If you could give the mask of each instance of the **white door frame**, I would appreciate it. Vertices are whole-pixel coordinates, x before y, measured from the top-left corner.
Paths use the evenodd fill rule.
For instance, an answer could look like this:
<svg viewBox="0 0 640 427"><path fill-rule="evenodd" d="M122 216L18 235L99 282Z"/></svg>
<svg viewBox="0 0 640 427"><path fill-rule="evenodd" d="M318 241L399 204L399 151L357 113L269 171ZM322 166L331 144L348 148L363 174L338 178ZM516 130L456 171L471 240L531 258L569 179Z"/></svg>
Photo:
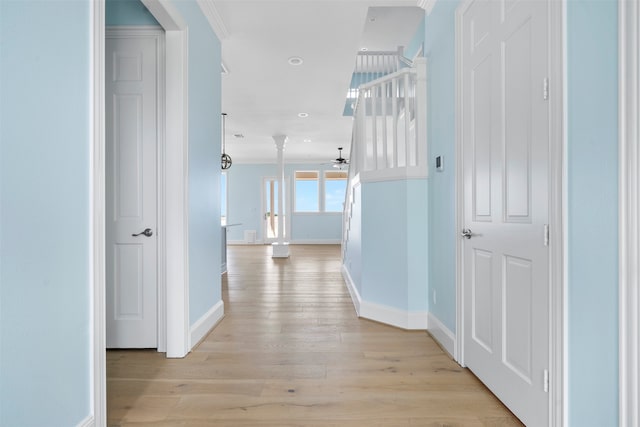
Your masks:
<svg viewBox="0 0 640 427"><path fill-rule="evenodd" d="M640 270L640 186L638 182L640 178L640 160L638 115L640 114L640 63L638 51L640 47L640 8L637 2L621 1L619 5L619 170L619 413L620 426L625 427L639 426L640 422L640 410L637 405L640 398L640 292L639 288Z"/></svg>
<svg viewBox="0 0 640 427"><path fill-rule="evenodd" d="M188 295L188 122L188 29L178 12L165 0L141 0L165 30L166 54L165 94L166 106L166 122L164 153L162 153L164 176L159 185L165 189L159 208L162 220L158 225L158 235L165 238L158 244L164 247L165 258L172 263L159 262L165 266L163 274L166 282L166 337L160 337L159 344L163 341L167 357L184 357L190 350ZM91 331L90 338L92 366L90 390L91 414L86 425L106 427L106 366L105 343L105 148L105 101L104 84L105 22L105 0L90 1L91 25L91 108L91 135L90 162L92 169L90 188L91 208L90 279L92 283ZM175 203L166 203L169 199Z"/></svg>
<svg viewBox="0 0 640 427"><path fill-rule="evenodd" d="M563 83L565 74L563 52L563 25L565 1L549 1L549 38L550 124L549 204L550 250L549 254L550 338L550 381L549 388L550 416L549 425L554 426L566 425L567 410L566 351L567 336L565 315L566 311L566 289L567 283L565 278L566 264L565 231L566 197L566 169L565 158L566 140L563 127L565 120L565 96ZM454 359L464 367L464 306L463 283L463 249L462 240L458 234L464 227L464 202L462 160L462 110L463 103L461 90L462 84L462 75L460 67L462 55L462 40L461 36L463 12L471 5L472 0L465 0L456 11L456 139L455 146L456 178L456 205L455 209L456 225L456 337L454 351Z"/></svg>

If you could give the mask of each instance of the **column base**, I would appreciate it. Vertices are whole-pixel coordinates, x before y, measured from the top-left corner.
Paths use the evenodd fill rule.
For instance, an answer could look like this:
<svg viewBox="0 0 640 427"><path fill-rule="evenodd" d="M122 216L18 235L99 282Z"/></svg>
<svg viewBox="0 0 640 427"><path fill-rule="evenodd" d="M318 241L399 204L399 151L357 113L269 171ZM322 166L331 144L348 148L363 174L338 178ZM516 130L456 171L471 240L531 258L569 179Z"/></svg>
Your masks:
<svg viewBox="0 0 640 427"><path fill-rule="evenodd" d="M272 258L288 258L289 256L289 244L290 243L286 242L281 243L275 242L276 243L272 243Z"/></svg>

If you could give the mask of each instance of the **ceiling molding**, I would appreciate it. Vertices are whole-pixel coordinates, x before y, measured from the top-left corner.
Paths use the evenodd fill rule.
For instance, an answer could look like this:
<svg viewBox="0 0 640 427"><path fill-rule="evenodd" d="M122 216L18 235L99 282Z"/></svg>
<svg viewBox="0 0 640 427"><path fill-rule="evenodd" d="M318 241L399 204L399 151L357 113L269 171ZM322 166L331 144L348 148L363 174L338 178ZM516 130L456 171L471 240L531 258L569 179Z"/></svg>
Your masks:
<svg viewBox="0 0 640 427"><path fill-rule="evenodd" d="M217 36L220 42L229 37L229 33L225 25L221 16L216 8L213 0L197 0L197 2L208 21L211 27Z"/></svg>
<svg viewBox="0 0 640 427"><path fill-rule="evenodd" d="M418 0L417 3L418 3L418 7L420 7L425 10L425 12L427 16L430 14L434 7L437 0Z"/></svg>

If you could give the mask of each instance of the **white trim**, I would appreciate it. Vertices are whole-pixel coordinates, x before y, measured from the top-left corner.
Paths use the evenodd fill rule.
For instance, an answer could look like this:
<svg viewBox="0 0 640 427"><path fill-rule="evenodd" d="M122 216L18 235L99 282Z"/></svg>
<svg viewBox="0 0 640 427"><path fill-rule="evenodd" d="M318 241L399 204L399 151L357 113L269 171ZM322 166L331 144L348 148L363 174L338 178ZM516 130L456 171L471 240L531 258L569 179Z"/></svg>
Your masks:
<svg viewBox="0 0 640 427"><path fill-rule="evenodd" d="M141 0L145 6L164 30L167 31L181 31L186 28L186 24L178 12L174 7L169 0Z"/></svg>
<svg viewBox="0 0 640 427"><path fill-rule="evenodd" d="M360 295L347 268L343 264L341 271L351 297L356 312L358 316L364 318L408 330L426 330L428 326L428 312L409 311L400 309L362 300Z"/></svg>
<svg viewBox="0 0 640 427"><path fill-rule="evenodd" d="M367 301L361 301L359 317L361 317L400 328L410 330L426 330L428 326L428 312L412 312Z"/></svg>
<svg viewBox="0 0 640 427"><path fill-rule="evenodd" d="M428 313L428 325L427 330L436 342L437 341L440 345L440 346L452 356L456 353L456 335L449 329L432 313Z"/></svg>
<svg viewBox="0 0 640 427"><path fill-rule="evenodd" d="M188 29L181 31L166 31L167 68L166 73L167 84L166 103L167 119L165 165L165 200L167 201L165 221L166 231L166 252L167 260L172 260L166 264L167 296L167 357L183 357L189 352L189 318L188 235L188 84Z"/></svg>
<svg viewBox="0 0 640 427"><path fill-rule="evenodd" d="M223 21L222 17L218 11L213 1L214 0L197 0L198 5L207 19L211 27L220 41L222 41L228 37L229 37L229 33Z"/></svg>
<svg viewBox="0 0 640 427"><path fill-rule="evenodd" d="M565 56L564 35L564 6L566 2L549 1L549 75L550 83L549 116L549 142L550 146L549 173L549 225L550 229L549 256L549 300L550 315L549 370L551 374L549 392L549 423L552 427L565 425L565 416L568 416L568 404L566 384L566 352L568 347L567 316L568 311L566 306L567 282L565 276L567 262L565 242L566 192L566 175L565 155L566 139L564 134L565 112L565 85L564 60Z"/></svg>
<svg viewBox="0 0 640 427"><path fill-rule="evenodd" d="M457 238L457 231L465 228L464 219L464 187L462 142L463 102L461 89L463 84L461 71L462 67L462 39L461 35L463 14L472 2L468 0L456 9L455 18L455 90L455 116L456 120L455 137L455 207L454 211L456 227L454 235L456 242L456 341L453 354L454 358L461 366L465 368L464 353L464 337L463 332L464 320L463 247L461 239Z"/></svg>
<svg viewBox="0 0 640 427"><path fill-rule="evenodd" d="M101 427L106 426L106 360L105 295L105 203L105 101L104 87L105 63L104 59L105 47L105 1L99 0L90 3L91 25L91 97L90 129L92 140L89 157L91 170L90 181L90 225L91 229L90 246L90 279L92 283L91 291L90 324L90 352L91 356L90 391L90 399L91 412L87 419L81 422L78 426L87 427L92 426Z"/></svg>
<svg viewBox="0 0 640 427"><path fill-rule="evenodd" d="M361 298L356 286L348 270L344 264L343 264L341 269L342 275L345 281L348 290L357 315L360 317Z"/></svg>
<svg viewBox="0 0 640 427"><path fill-rule="evenodd" d="M291 240L290 243L292 245L338 245L342 243L342 240L338 238L339 239L301 239Z"/></svg>
<svg viewBox="0 0 640 427"><path fill-rule="evenodd" d="M435 5L437 0L418 0L418 7L419 7L425 10L425 15L428 16L432 11Z"/></svg>
<svg viewBox="0 0 640 427"><path fill-rule="evenodd" d="M190 333L191 349L193 349L200 341L206 337L209 333L224 317L224 302L221 300L212 307L199 319L191 326Z"/></svg>
<svg viewBox="0 0 640 427"><path fill-rule="evenodd" d="M640 9L637 2L628 2L624 1L619 3L619 130L620 138L619 153L619 333L619 425L623 427L634 427L640 425L640 411L638 403L640 399L640 292L638 288L640 275L640 183L640 161L638 117L640 113L640 67L638 51L640 47Z"/></svg>
<svg viewBox="0 0 640 427"><path fill-rule="evenodd" d="M77 423L77 427L95 427L96 425L93 415L91 415L87 417L78 424Z"/></svg>

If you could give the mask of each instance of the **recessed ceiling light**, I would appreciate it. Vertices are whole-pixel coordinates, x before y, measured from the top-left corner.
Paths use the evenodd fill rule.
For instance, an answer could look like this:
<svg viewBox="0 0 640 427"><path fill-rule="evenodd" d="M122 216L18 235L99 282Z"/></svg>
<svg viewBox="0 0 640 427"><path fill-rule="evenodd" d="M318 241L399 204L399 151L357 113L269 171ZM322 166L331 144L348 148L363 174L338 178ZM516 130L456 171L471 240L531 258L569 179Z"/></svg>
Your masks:
<svg viewBox="0 0 640 427"><path fill-rule="evenodd" d="M309 114L305 112L300 112L302 113L298 113L298 117L303 118L305 118L309 116Z"/></svg>
<svg viewBox="0 0 640 427"><path fill-rule="evenodd" d="M244 135L241 133L237 133L233 135L235 136L233 137L240 138L244 138Z"/></svg>
<svg viewBox="0 0 640 427"><path fill-rule="evenodd" d="M308 138L307 138L303 140L303 142L308 143L310 143L312 140Z"/></svg>
<svg viewBox="0 0 640 427"><path fill-rule="evenodd" d="M374 22L376 21L376 17L370 17L369 20L370 22Z"/></svg>
<svg viewBox="0 0 640 427"><path fill-rule="evenodd" d="M296 66L300 65L304 62L303 58L297 56L293 56L288 59L288 63L291 65Z"/></svg>
<svg viewBox="0 0 640 427"><path fill-rule="evenodd" d="M363 53L364 52L368 51L368 48L364 47L360 49Z"/></svg>

